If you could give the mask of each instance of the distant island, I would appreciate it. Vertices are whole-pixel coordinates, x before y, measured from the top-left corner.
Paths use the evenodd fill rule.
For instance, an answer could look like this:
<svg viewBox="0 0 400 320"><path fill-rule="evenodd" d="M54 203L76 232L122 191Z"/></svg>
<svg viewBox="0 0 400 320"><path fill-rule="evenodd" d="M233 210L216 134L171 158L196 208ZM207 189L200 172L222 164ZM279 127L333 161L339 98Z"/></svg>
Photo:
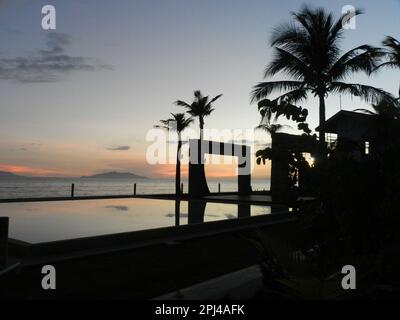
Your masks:
<svg viewBox="0 0 400 320"><path fill-rule="evenodd" d="M15 174L10 172L0 171L0 179L14 180L17 179L27 179L30 177L27 177Z"/></svg>
<svg viewBox="0 0 400 320"><path fill-rule="evenodd" d="M148 177L142 176L127 172L109 172L105 173L88 176L82 176L81 179L111 179L115 180L138 179L148 179Z"/></svg>

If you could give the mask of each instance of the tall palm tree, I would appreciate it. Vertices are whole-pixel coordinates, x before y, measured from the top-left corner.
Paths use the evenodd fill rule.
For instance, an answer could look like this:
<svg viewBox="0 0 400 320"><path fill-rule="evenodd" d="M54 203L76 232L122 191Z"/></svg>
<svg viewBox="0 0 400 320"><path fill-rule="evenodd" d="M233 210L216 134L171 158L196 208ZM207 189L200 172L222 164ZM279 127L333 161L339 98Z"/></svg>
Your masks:
<svg viewBox="0 0 400 320"><path fill-rule="evenodd" d="M196 90L194 93L194 98L193 103L189 104L181 100L176 101L175 104L179 106L185 107L187 109L187 113L193 117L197 117L199 121L200 133L200 140L203 140L204 118L210 115L214 110L213 103L223 95L221 94L209 100L209 96L203 96L200 90Z"/></svg>
<svg viewBox="0 0 400 320"><path fill-rule="evenodd" d="M186 115L183 113L179 113L175 114L171 113L172 118L164 120L160 120L161 125L156 125L155 128L162 128L167 130L176 131L178 135L178 142L177 151L176 166L175 187L175 191L176 195L180 195L181 193L180 185L181 183L181 152L182 143L181 134L185 129L189 127L193 120L192 118L186 118Z"/></svg>
<svg viewBox="0 0 400 320"><path fill-rule="evenodd" d="M372 103L377 103L386 98L391 98L390 94L381 89L366 85L349 83L344 82L349 75L361 71L370 74L378 65L384 54L383 50L367 45L361 45L341 55L340 44L344 32L343 23L348 19L345 15L335 21L333 16L322 9L312 9L306 6L297 13L292 13L295 22L278 27L272 37L271 43L275 50L274 60L266 67L265 78L279 74L284 73L293 79L285 81L270 81L257 84L252 93L252 101L259 101L266 98L275 91L285 91L275 101L285 101L291 103L295 103L306 99L310 93L319 99L319 137L321 149L321 156L325 156L325 100L329 93L351 94ZM355 15L361 14L358 10Z"/></svg>

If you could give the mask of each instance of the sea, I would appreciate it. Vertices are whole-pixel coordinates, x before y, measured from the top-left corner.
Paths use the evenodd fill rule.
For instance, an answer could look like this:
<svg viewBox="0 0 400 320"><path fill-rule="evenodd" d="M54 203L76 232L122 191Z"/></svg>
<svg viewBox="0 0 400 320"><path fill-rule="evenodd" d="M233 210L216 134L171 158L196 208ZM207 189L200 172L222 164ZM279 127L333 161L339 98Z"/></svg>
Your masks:
<svg viewBox="0 0 400 320"><path fill-rule="evenodd" d="M112 180L56 178L38 178L34 179L0 180L0 199L30 198L51 197L69 197L71 194L71 185L74 184L74 196L91 196L132 195L134 191L134 185L136 182L136 192L138 195L155 194L173 194L175 190L175 181L172 179L141 179L136 181L126 180ZM208 181L208 185L211 192L218 192L218 185L220 184L221 192L237 192L238 188L236 180L222 180L216 180ZM252 179L252 189L255 191L264 191L270 189L270 179ZM188 191L188 183L186 179L182 180L184 194Z"/></svg>

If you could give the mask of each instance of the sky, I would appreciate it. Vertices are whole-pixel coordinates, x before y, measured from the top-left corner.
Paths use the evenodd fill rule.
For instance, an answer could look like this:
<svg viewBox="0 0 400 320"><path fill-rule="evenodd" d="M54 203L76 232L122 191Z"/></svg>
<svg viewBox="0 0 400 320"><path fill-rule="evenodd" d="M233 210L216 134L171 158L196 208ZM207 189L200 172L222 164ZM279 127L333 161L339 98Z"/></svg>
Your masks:
<svg viewBox="0 0 400 320"><path fill-rule="evenodd" d="M80 0L56 1L0 0L0 134L0 170L35 176L78 176L110 171L127 171L155 178L166 178L174 175L174 165L150 165L146 160L146 150L152 142L146 141L146 135L160 119L168 118L170 113L183 110L172 103L178 99L191 102L193 90L198 89L209 96L224 95L215 105L215 111L206 121L206 127L214 129L252 129L261 121L256 106L249 103L252 86L263 79L263 71L273 55L269 40L274 27L290 20L290 12L298 10L303 2L290 0ZM304 2L315 6L321 6L337 15L341 14L342 7L349 4L365 10L365 14L357 18L357 29L346 31L342 46L344 51L365 43L378 46L386 34L400 39L400 0L375 0L354 1L321 0ZM357 74L348 80L374 85L396 94L400 83L400 71L386 70L370 78ZM49 3L56 8L57 30L43 30L41 26L41 8ZM235 175L234 165L211 165L206 168L208 177ZM313 98L300 104L310 110L309 124L312 129L317 126L318 113L317 102ZM351 110L368 106L357 98L342 96L342 109ZM327 102L327 118L340 111L340 96L329 96ZM269 165L255 168L255 177L269 177ZM267 134L257 133L254 139L257 146L270 142Z"/></svg>

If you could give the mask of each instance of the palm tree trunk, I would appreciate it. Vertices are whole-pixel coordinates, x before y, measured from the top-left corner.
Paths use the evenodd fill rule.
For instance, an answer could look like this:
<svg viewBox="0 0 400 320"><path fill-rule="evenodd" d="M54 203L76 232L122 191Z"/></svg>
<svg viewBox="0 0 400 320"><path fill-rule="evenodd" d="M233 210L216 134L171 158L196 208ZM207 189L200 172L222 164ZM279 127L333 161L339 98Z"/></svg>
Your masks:
<svg viewBox="0 0 400 320"><path fill-rule="evenodd" d="M205 161L204 155L200 158L199 158L201 162L198 166L198 180L197 182L198 186L198 190L202 190L199 192L204 195L210 193L207 183L207 181L205 173L205 169L204 165ZM204 121L203 117L199 116L200 136L200 141L199 152L203 155L203 142L204 136L203 132L204 126Z"/></svg>
<svg viewBox="0 0 400 320"><path fill-rule="evenodd" d="M320 160L324 159L326 155L326 140L325 136L326 134L325 127L326 115L325 98L325 94L323 93L319 95L319 147L319 156Z"/></svg>
<svg viewBox="0 0 400 320"><path fill-rule="evenodd" d="M179 133L178 140L177 156L176 163L176 171L175 188L175 192L177 196L181 194L180 183L181 185L181 164L180 159L181 149L182 143L180 134Z"/></svg>
<svg viewBox="0 0 400 320"><path fill-rule="evenodd" d="M199 117L200 134L200 140L201 142L204 138L203 129L204 131L204 119L201 117Z"/></svg>

